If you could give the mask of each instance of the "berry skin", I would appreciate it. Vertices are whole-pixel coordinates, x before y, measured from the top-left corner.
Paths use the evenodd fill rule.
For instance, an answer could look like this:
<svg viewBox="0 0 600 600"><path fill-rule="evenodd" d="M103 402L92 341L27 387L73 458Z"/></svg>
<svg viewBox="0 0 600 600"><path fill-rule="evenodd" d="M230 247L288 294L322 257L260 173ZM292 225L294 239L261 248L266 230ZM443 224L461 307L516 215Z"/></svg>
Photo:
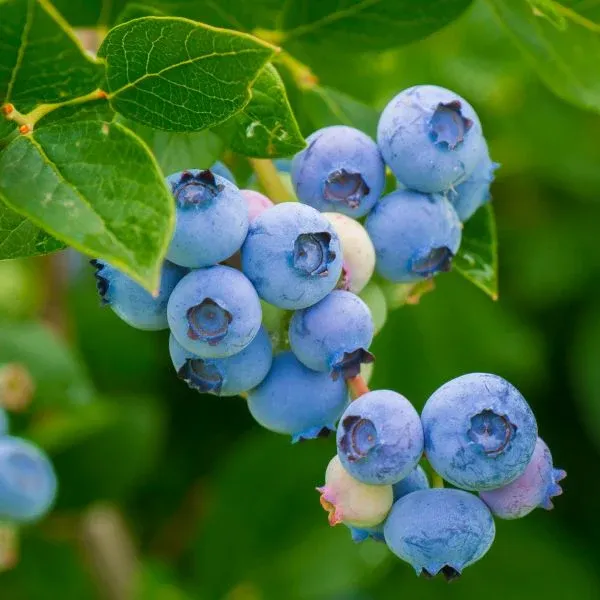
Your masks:
<svg viewBox="0 0 600 600"><path fill-rule="evenodd" d="M433 393L424 406L421 416L425 435L425 453L434 470L456 487L476 491L489 490L503 486L513 481L522 474L531 460L537 440L537 425L530 407L517 389L501 377L489 374L473 373L449 381Z"/></svg>
<svg viewBox="0 0 600 600"><path fill-rule="evenodd" d="M501 165L492 161L486 148L484 154L477 164L474 171L465 181L454 188L448 191L447 196L455 209L461 221L465 222L475 213L478 208L490 200L490 186L494 179L494 173Z"/></svg>
<svg viewBox="0 0 600 600"><path fill-rule="evenodd" d="M495 516L505 519L516 519L527 515L539 506L550 511L554 507L551 498L562 494L562 490L558 482L566 477L566 471L553 468L551 453L542 439L538 438L532 458L522 475L504 487L480 493L480 496Z"/></svg>
<svg viewBox="0 0 600 600"><path fill-rule="evenodd" d="M237 185L235 178L233 174L229 168L223 163L217 160L210 168L214 175L217 175L226 179L232 183L232 184Z"/></svg>
<svg viewBox="0 0 600 600"><path fill-rule="evenodd" d="M420 85L404 90L391 100L382 112L378 126L377 141L384 159L399 181L408 188L428 193L442 192L462 182L473 172L485 149L485 144L480 121L471 105L452 91L433 85Z"/></svg>
<svg viewBox="0 0 600 600"><path fill-rule="evenodd" d="M240 249L248 230L248 208L245 200L236 186L226 179L209 171L189 170L170 175L167 180L176 202L176 229L167 253L167 258L174 263L191 268L200 268L214 265L228 258Z"/></svg>
<svg viewBox="0 0 600 600"><path fill-rule="evenodd" d="M249 223L253 222L261 213L275 205L271 200L261 193L254 190L243 189L245 190L240 190L242 195L246 201L249 213Z"/></svg>
<svg viewBox="0 0 600 600"><path fill-rule="evenodd" d="M167 314L170 329L178 343L188 351L202 358L223 358L240 352L252 341L260 329L262 314L260 301L252 285L244 275L233 268L219 265L214 267L192 271L181 280L169 298Z"/></svg>
<svg viewBox="0 0 600 600"><path fill-rule="evenodd" d="M374 326L374 334L376 335L382 330L387 318L387 301L384 293L380 286L372 280L360 293L360 297L368 307L372 315Z"/></svg>
<svg viewBox="0 0 600 600"><path fill-rule="evenodd" d="M422 457L423 449L423 432L418 413L407 399L398 393L388 390L376 390L364 394L349 405L341 417L337 431L337 447L338 455L344 467L352 477L364 483L378 485L395 484L410 474Z"/></svg>
<svg viewBox="0 0 600 600"><path fill-rule="evenodd" d="M5 436L0 439L0 519L22 523L30 522L36 520L45 514L50 508L56 495L57 481L52 465L44 453L31 443L16 437Z"/></svg>
<svg viewBox="0 0 600 600"><path fill-rule="evenodd" d="M330 223L315 209L298 203L288 202L269 208L253 221L242 249L242 270L254 285L260 297L271 304L286 309L301 309L315 304L335 288L342 270L342 253L339 239Z"/></svg>
<svg viewBox="0 0 600 600"><path fill-rule="evenodd" d="M326 470L324 486L317 488L321 495L320 500L323 507L329 514L329 524L333 526L341 523L358 528L366 528L376 526L384 520L392 505L393 494L391 486L375 486L362 483L352 478L344 469L337 456L330 460Z"/></svg>
<svg viewBox="0 0 600 600"><path fill-rule="evenodd" d="M476 496L464 491L445 488L434 488L412 492L395 502L384 526L385 541L393 553L412 565L418 575L435 576L441 571L448 581L457 578L464 568L479 560L489 549L495 537L495 526L491 513L483 502Z"/></svg>
<svg viewBox="0 0 600 600"><path fill-rule="evenodd" d="M95 268L96 285L103 305L107 305L124 321L132 327L143 330L160 330L168 328L167 315L167 304L170 296L176 285L188 271L184 268L167 261L163 263L159 292L158 296L154 297L137 283L104 261L95 259L90 261Z"/></svg>
<svg viewBox="0 0 600 600"><path fill-rule="evenodd" d="M357 221L341 213L323 213L338 234L341 243L343 254L343 269L346 282L345 289L357 294L366 286L373 274L375 267L375 249L364 227Z"/></svg>
<svg viewBox="0 0 600 600"><path fill-rule="evenodd" d="M461 242L461 224L455 211L449 201L441 195L429 195L409 190L397 190L384 197L376 206L367 219L365 226L375 247L377 260L376 269L381 276L393 282L415 282L431 277L437 273L450 270L452 258L458 250Z"/></svg>
<svg viewBox="0 0 600 600"><path fill-rule="evenodd" d="M191 389L220 396L236 396L258 386L268 373L272 363L272 345L267 331L262 326L254 339L241 352L225 358L203 359L185 350L175 339L171 334L169 341L169 350L172 361L180 379L184 380Z"/></svg>
<svg viewBox="0 0 600 600"><path fill-rule="evenodd" d="M257 422L267 429L278 433L291 435L293 443L303 439L312 439L335 429L335 423L348 403L348 393L345 381L341 378L334 382L328 374L313 371L304 366L291 352L284 352L274 357L270 372L259 386L249 392L248 399L249 410Z"/></svg>
<svg viewBox="0 0 600 600"><path fill-rule="evenodd" d="M321 211L339 212L355 218L366 215L380 197L385 187L385 166L377 145L371 138L359 130L345 126L330 126L316 131L307 138L307 148L295 155L292 164L292 181L299 200Z"/></svg>
<svg viewBox="0 0 600 600"><path fill-rule="evenodd" d="M374 333L374 326L368 306L357 296L344 290L334 290L322 300L308 308L296 311L291 319L289 329L289 340L292 351L303 364L312 370L330 373L334 380L341 376L346 379L358 375L362 363L373 362L374 356L368 352Z"/></svg>

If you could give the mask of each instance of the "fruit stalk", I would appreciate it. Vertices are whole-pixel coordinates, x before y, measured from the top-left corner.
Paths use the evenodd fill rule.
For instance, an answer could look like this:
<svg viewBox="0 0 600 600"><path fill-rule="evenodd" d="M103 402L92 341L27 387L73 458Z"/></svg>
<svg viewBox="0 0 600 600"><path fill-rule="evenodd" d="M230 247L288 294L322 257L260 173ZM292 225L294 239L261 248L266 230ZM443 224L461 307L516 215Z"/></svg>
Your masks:
<svg viewBox="0 0 600 600"><path fill-rule="evenodd" d="M256 159L250 158L249 161L257 177L258 182L263 189L267 197L274 203L279 203L292 200L290 193L283 184L276 168L272 161L268 159Z"/></svg>
<svg viewBox="0 0 600 600"><path fill-rule="evenodd" d="M370 391L364 379L360 374L354 377L347 380L347 384L351 394L353 401Z"/></svg>

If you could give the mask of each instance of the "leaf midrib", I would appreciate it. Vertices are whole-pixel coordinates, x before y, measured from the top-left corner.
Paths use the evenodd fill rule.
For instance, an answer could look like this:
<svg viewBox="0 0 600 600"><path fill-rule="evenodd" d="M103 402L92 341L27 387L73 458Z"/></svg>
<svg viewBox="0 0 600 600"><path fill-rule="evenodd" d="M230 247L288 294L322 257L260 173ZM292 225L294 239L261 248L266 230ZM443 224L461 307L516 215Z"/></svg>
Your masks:
<svg viewBox="0 0 600 600"><path fill-rule="evenodd" d="M35 4L36 0L27 0L27 14L21 37L19 49L17 55L17 59L11 73L11 77L7 89L5 101L6 103L10 102L11 95L17 78L18 72L22 64L27 44L27 42L33 21L33 15L35 8Z"/></svg>

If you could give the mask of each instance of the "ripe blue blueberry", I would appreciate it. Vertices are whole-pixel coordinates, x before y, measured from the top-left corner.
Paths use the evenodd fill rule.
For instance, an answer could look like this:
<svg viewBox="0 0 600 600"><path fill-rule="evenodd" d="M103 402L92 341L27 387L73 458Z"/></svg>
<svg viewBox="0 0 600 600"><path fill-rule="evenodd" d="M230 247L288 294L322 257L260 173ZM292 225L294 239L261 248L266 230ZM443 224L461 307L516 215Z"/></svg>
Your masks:
<svg viewBox="0 0 600 600"><path fill-rule="evenodd" d="M461 221L467 221L476 211L481 206L490 200L490 186L494 179L494 172L500 167L499 163L492 162L487 147L476 166L474 171L466 180L447 192L447 196L455 209Z"/></svg>
<svg viewBox="0 0 600 600"><path fill-rule="evenodd" d="M155 297L131 279L104 261L94 259L90 262L95 268L96 285L103 305L107 305L124 321L130 326L144 330L160 330L168 328L167 315L167 304L172 291L183 276L187 273L187 269L174 264L166 260L162 266L159 294Z"/></svg>
<svg viewBox="0 0 600 600"><path fill-rule="evenodd" d="M16 437L5 436L0 438L0 519L22 523L33 521L44 515L50 508L55 498L57 487L57 480L51 463L44 453L31 443Z"/></svg>
<svg viewBox="0 0 600 600"><path fill-rule="evenodd" d="M330 372L333 379L354 377L359 374L362 363L373 362L374 356L368 352L374 333L373 321L368 306L357 296L344 290L334 290L318 303L306 309L296 311L291 319L289 329L289 340L292 351L305 366L316 371Z"/></svg>
<svg viewBox="0 0 600 600"><path fill-rule="evenodd" d="M384 526L385 541L393 553L413 566L417 574L432 577L441 572L449 580L457 578L465 568L480 559L490 548L495 536L495 526L491 513L484 503L476 496L464 491L444 488L435 488L412 492L395 502Z"/></svg>
<svg viewBox="0 0 600 600"><path fill-rule="evenodd" d="M167 258L174 263L191 268L207 267L218 263L228 258L240 249L248 230L248 208L246 202L237 187L228 180L207 170L188 170L170 175L167 179L176 203L176 228L167 253Z"/></svg>
<svg viewBox="0 0 600 600"><path fill-rule="evenodd" d="M319 212L308 206L292 202L287 202L267 209L253 221L242 249L242 270L254 285L260 297L271 304L286 309L300 309L313 305L334 289L341 274L342 254L339 239L331 225Z"/></svg>
<svg viewBox="0 0 600 600"><path fill-rule="evenodd" d="M231 182L232 184L237 185L235 178L233 174L229 168L223 163L217 160L210 168L210 172L211 170L213 174L224 178Z"/></svg>
<svg viewBox="0 0 600 600"><path fill-rule="evenodd" d="M521 475L531 460L537 440L537 425L530 407L516 388L499 376L480 373L472 373L449 381L434 392L425 405L422 412L422 420L425 436L425 451L428 459L435 471L452 484L463 489L479 491L493 489L506 485Z"/></svg>
<svg viewBox="0 0 600 600"><path fill-rule="evenodd" d="M387 390L376 390L364 394L350 404L341 417L337 431L337 447L338 455L343 465L352 477L367 484L395 484L410 474L422 457L423 449L423 431L419 415L409 401L398 393Z"/></svg>
<svg viewBox="0 0 600 600"><path fill-rule="evenodd" d="M429 195L409 190L398 190L385 196L375 207L368 217L365 226L370 236L376 251L376 269L382 277L394 282L414 282L428 278L441 271L448 271L451 266L451 260L458 250L461 242L461 225L457 215L449 201L441 195Z"/></svg>
<svg viewBox="0 0 600 600"><path fill-rule="evenodd" d="M219 396L235 396L256 387L266 376L271 366L272 360L272 345L267 331L262 327L254 338L241 352L225 358L201 358L183 348L171 334L169 341L169 350L172 361L180 379L184 380L189 387L203 393L209 393Z"/></svg>
<svg viewBox="0 0 600 600"><path fill-rule="evenodd" d="M420 85L404 90L392 99L382 112L378 126L377 141L384 159L399 181L408 188L428 193L442 192L462 182L472 173L484 150L484 139L479 118L470 104L452 91L434 85Z"/></svg>
<svg viewBox="0 0 600 600"><path fill-rule="evenodd" d="M532 458L522 475L507 485L490 491L481 492L480 496L495 516L505 519L515 519L525 516L539 506L547 510L553 509L552 497L562 494L562 490L558 482L566 477L566 471L553 468L552 456L547 446L542 439L538 438Z"/></svg>
<svg viewBox="0 0 600 600"><path fill-rule="evenodd" d="M379 198L385 187L385 166L377 145L369 136L359 130L345 126L331 126L316 131L307 138L307 147L295 156L292 163L292 181L299 200L321 211L339 212L356 218L366 215Z"/></svg>
<svg viewBox="0 0 600 600"><path fill-rule="evenodd" d="M188 351L203 358L222 358L241 352L253 339L260 329L262 314L260 301L252 285L243 274L232 268L220 265L213 267L193 271L184 277L175 288L169 300L167 313L169 326L176 340Z"/></svg>
<svg viewBox="0 0 600 600"><path fill-rule="evenodd" d="M335 429L335 423L348 403L348 393L345 381L341 377L334 382L328 374L310 370L297 360L292 352L283 352L275 357L270 371L261 384L248 394L248 404L251 414L263 427L278 433L291 435L294 442L304 439L311 439Z"/></svg>

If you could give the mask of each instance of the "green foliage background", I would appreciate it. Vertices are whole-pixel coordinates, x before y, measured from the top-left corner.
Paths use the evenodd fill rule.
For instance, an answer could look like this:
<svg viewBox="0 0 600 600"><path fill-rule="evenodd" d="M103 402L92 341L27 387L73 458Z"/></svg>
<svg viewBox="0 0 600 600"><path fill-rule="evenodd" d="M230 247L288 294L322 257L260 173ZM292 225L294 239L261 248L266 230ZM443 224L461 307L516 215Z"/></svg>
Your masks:
<svg viewBox="0 0 600 600"><path fill-rule="evenodd" d="M600 519L597 514L600 449L600 258L598 243L600 223L600 3L583 0L550 1L396 2L399 11L382 19L394 25L393 34L378 27L376 19L360 19L299 35L297 22L319 20L345 3L297 1L280 23L281 2L171 2L166 0L127 10L154 10L246 30L278 28L289 33L283 46L314 69L321 83L307 91L296 85L285 69L279 69L302 133L333 122L357 124L372 134L377 113L398 90L423 81L450 87L471 101L481 116L494 160L503 163L492 192L498 227L500 300L495 303L455 272L438 278L436 289L416 305L395 310L373 346L377 359L371 387L396 388L420 408L431 392L449 378L471 371L493 371L512 381L529 400L558 466L569 472L554 513L538 511L518 522L499 522L496 542L487 556L454 584L422 580L375 542L353 545L345 528L329 529L313 488L322 482L324 468L335 447L330 439L291 447L288 440L257 428L240 399L217 399L195 395L175 378L168 356L166 333L148 334L130 329L98 303L92 273L75 254L0 261L0 363L19 361L29 366L38 388L31 410L13 418L14 430L41 443L52 455L62 485L56 510L41 524L21 531L20 561L15 568L0 575L0 598L11 600L111 598L112 582L98 577L98 562L89 544L90 522L102 507L113 507L122 515L139 560L134 600L383 600L399 598L499 598L594 599L600 597ZM183 134L175 153L169 134L132 125L166 171L179 168L186 155L209 162L237 130L226 122L222 130ZM123 3L61 2L55 4L74 25L115 21ZM30 242L35 227L14 212L0 212L0 231L11 231L11 252ZM60 342L41 322L59 303L65 303L67 343ZM37 231L32 253L51 250L60 244ZM127 545L116 534L109 537L110 554L119 558ZM57 298L57 279L68 277L66 298ZM105 577L117 577L128 562L123 558ZM449 20L449 26L420 40Z"/></svg>

